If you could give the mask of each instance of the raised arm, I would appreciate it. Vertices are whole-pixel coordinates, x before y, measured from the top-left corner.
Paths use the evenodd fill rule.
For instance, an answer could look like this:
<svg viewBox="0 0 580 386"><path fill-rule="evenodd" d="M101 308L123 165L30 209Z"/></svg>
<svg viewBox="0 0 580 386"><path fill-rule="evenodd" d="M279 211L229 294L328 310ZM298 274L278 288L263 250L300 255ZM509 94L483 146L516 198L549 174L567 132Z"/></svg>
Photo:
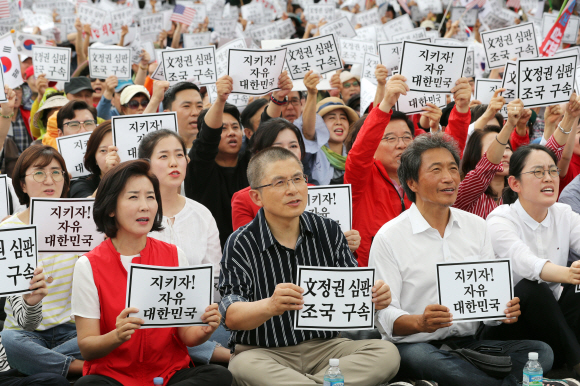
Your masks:
<svg viewBox="0 0 580 386"><path fill-rule="evenodd" d="M495 91L493 96L488 105L486 110L479 119L474 122L474 129L477 130L483 129L491 119L493 119L496 114L501 110L505 103L505 98L499 94L506 89L500 88Z"/></svg>
<svg viewBox="0 0 580 386"><path fill-rule="evenodd" d="M385 94L386 85L386 81L388 74L387 67L381 64L377 64L375 71L375 76L377 80L377 89L373 103L373 107L378 106L381 102ZM361 110L361 114L363 113Z"/></svg>
<svg viewBox="0 0 580 386"><path fill-rule="evenodd" d="M558 127L554 132L553 136L556 141L560 146L564 146L566 144L568 136L575 127L579 116L580 116L580 102L579 98L576 93L573 93L570 99L564 114L564 116Z"/></svg>
<svg viewBox="0 0 580 386"><path fill-rule="evenodd" d="M223 120L223 111L227 100L233 89L233 79L228 75L223 75L216 83L217 96L216 100L206 114L204 118L205 123L209 128L222 130Z"/></svg>
<svg viewBox="0 0 580 386"><path fill-rule="evenodd" d="M446 133L455 139L462 155L466 143L470 119L471 115L469 106L471 97L471 87L467 78L462 77L458 80L455 86L451 91L454 97L455 105L451 111L446 129Z"/></svg>
<svg viewBox="0 0 580 386"><path fill-rule="evenodd" d="M5 140L7 136L11 126L12 118L15 113L15 107L16 95L14 91L6 85L4 86L7 99L7 102L0 104L0 150L4 147Z"/></svg>
<svg viewBox="0 0 580 386"><path fill-rule="evenodd" d="M79 65L87 60L87 56L84 52L83 47L83 31L82 24L79 17L75 21L75 22L74 26L77 32L76 34L75 41L75 48L77 55L77 62Z"/></svg>
<svg viewBox="0 0 580 386"><path fill-rule="evenodd" d="M271 118L277 118L281 116L282 112L282 106L289 102L286 99L287 95L292 91L293 85L292 81L287 71L283 71L280 75L278 79L278 88L281 90L274 91L272 94L272 98L279 102L277 104L271 99L266 110L266 114Z"/></svg>
<svg viewBox="0 0 580 386"><path fill-rule="evenodd" d="M123 25L121 30L119 44L118 42L118 46L123 47L124 47L124 41L125 37L128 33L128 26L124 25Z"/></svg>
<svg viewBox="0 0 580 386"><path fill-rule="evenodd" d="M153 93L149 102L149 103L143 113L145 114L156 113L160 104L163 100L164 95L166 90L170 87L170 82L166 81L155 80L153 84Z"/></svg>
<svg viewBox="0 0 580 386"><path fill-rule="evenodd" d="M303 126L302 128L304 137L309 140L315 140L316 107L318 90L317 87L320 81L320 76L311 70L305 74L304 83L307 89L307 96L302 118L303 122Z"/></svg>
<svg viewBox="0 0 580 386"><path fill-rule="evenodd" d="M179 48L179 43L181 36L182 24L178 22L175 28L171 46L171 48L175 48L173 49Z"/></svg>

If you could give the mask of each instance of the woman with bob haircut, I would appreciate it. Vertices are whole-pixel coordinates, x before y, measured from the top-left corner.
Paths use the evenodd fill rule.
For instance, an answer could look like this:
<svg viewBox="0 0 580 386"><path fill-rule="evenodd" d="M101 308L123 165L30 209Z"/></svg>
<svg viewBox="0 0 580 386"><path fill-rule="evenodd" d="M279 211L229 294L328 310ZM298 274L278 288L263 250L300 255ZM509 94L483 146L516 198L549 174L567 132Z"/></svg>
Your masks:
<svg viewBox="0 0 580 386"><path fill-rule="evenodd" d="M2 342L5 347L10 365L21 373L29 375L46 372L66 376L70 374L81 374L83 363L82 357L77 344L75 323L70 317L72 279L74 267L79 255L72 253L38 253L38 262L44 269L48 290L42 306L42 323L33 331L24 331L16 322L11 304L7 302L5 306L7 317L2 334ZM0 224L0 228L9 228L29 225L30 205L31 198L63 198L68 197L70 181L65 162L57 150L50 146L34 145L25 150L19 157L14 168L12 183L21 205L26 205L27 209L8 218Z"/></svg>
<svg viewBox="0 0 580 386"><path fill-rule="evenodd" d="M580 261L576 261L568 268L567 263L570 249L580 254L580 215L572 211L569 205L557 202L560 178L557 158L552 150L540 145L533 144L519 147L511 156L508 181L509 185L503 195L504 204L495 209L486 219L496 259L511 259L515 297L520 297L521 313L518 323L484 327L481 339L502 340L540 340L550 345L554 353L554 369L565 363L580 376L580 293L575 292L576 285L580 284ZM570 103L572 112L580 112L580 105Z"/></svg>
<svg viewBox="0 0 580 386"><path fill-rule="evenodd" d="M99 184L104 174L120 163L120 158L117 153L118 148L113 145L111 121L109 120L102 123L92 132L86 145L86 151L84 157L84 168L91 173L87 176L80 177L71 181L70 196L73 198L79 198L94 197Z"/></svg>
<svg viewBox="0 0 580 386"><path fill-rule="evenodd" d="M93 250L80 258L76 265L74 276L72 312L76 319L79 347L86 361L82 378L75 383L80 386L89 385L123 385L127 386L151 384L154 377L162 377L165 385L231 385L232 377L228 370L220 366L212 365L189 368L190 360L186 346L192 347L207 341L220 324L221 316L215 303L206 308L201 320L209 325L149 329L141 330L142 319L129 315L139 311L135 307L125 308L128 266L132 263L159 266L189 266L184 252L174 245L148 237L149 232L162 230L163 211L158 179L152 174L149 163L145 160L134 160L122 163L111 170L102 179L97 192L93 212L93 217L99 231L105 233L108 238Z"/></svg>

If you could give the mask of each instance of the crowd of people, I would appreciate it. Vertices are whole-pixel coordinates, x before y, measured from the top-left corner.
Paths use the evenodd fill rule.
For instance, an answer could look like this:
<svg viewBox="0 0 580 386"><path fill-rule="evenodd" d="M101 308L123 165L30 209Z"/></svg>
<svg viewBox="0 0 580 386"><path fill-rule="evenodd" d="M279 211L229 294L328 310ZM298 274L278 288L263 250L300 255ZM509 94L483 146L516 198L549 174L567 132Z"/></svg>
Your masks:
<svg viewBox="0 0 580 386"><path fill-rule="evenodd" d="M346 65L329 78L331 90L320 90L323 77L311 70L303 78L304 91L298 91L286 70L279 75L277 91L250 99L245 107L230 103L235 81L227 74L215 82L216 96L210 99L210 89L188 81L176 83L151 79L158 65L144 49L128 80L90 78L86 62L91 26L76 20L75 30L58 44L73 47L73 78L62 85L47 81L45 73L35 73L31 57L20 57L25 83L15 88L5 85L6 102L0 104L1 172L9 176L9 216L0 222L0 229L30 225L30 198L94 198L93 215L97 230L107 239L88 253L38 253L38 265L30 282L30 293L5 297L0 346L0 385L147 385L162 376L164 385L321 385L331 358L338 358L347 385L519 386L529 352L536 352L545 374L554 369L568 372L566 380L544 380L545 385L580 385L580 249L580 96L573 92L567 103L530 109L518 98L507 103L499 88L488 102L474 99L474 77L458 77L444 108L428 102L420 113L408 115L396 109L398 100L410 91L408 80L379 63L374 70L377 88L373 103L361 112L361 73L357 65ZM134 307L125 308L129 263L181 267L212 264L219 279L220 301L203 309L202 326L143 329ZM301 265L327 267L374 267L376 274L372 289L376 328L375 339L325 330L294 330L295 311L302 310L304 289L296 284L296 268ZM435 263L488 260L511 259L515 297L502 307L505 320L454 324L453 310L439 304ZM113 140L112 116L175 111L178 131L159 129L141 137L136 160L122 162ZM336 221L307 211L308 186L350 184L352 191L352 230L343 232ZM57 138L90 131L83 166L90 174L75 179L57 147ZM289 1L282 19L292 19L296 39L317 36L323 23L308 23L302 6ZM500 375L456 354L465 350L510 357L511 367ZM182 48L185 26L173 21L171 30L160 32L156 48ZM444 24L440 36L457 37L460 24L429 12L417 24L435 31L435 22ZM382 24L406 13L387 3L383 9ZM478 62L476 76L500 80L504 69L487 71ZM481 45L477 22L469 44ZM361 7L355 4L341 9L358 14ZM366 1L366 10L379 6L372 1ZM195 32L209 31L206 21ZM418 12L414 0L405 5ZM129 30L123 26L120 45Z"/></svg>

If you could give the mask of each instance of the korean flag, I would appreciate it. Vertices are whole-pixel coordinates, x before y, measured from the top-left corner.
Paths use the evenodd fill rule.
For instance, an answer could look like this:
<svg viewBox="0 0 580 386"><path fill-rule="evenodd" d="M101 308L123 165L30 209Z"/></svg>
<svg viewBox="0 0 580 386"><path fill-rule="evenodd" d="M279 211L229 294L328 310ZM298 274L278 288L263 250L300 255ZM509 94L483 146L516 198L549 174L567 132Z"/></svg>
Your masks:
<svg viewBox="0 0 580 386"><path fill-rule="evenodd" d="M24 83L21 72L21 68L18 53L12 40L11 34L10 33L0 38L0 59L4 76L4 83L8 85L11 88L15 88Z"/></svg>

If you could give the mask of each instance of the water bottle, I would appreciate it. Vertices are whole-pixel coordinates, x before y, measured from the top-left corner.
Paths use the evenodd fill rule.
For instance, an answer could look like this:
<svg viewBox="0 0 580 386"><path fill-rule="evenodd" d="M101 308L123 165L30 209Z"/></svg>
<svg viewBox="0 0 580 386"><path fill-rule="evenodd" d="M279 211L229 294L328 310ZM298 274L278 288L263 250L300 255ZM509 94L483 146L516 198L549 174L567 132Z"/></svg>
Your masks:
<svg viewBox="0 0 580 386"><path fill-rule="evenodd" d="M543 386L543 370L538 360L538 353L534 352L529 352L529 359L524 368L523 373L523 385L536 386Z"/></svg>
<svg viewBox="0 0 580 386"><path fill-rule="evenodd" d="M164 381L165 380L161 377L155 377L153 380L153 384L156 385L163 385Z"/></svg>
<svg viewBox="0 0 580 386"><path fill-rule="evenodd" d="M325 373L323 386L344 386L344 377L340 371L339 366L339 359L330 359L329 362L330 366L326 373Z"/></svg>

